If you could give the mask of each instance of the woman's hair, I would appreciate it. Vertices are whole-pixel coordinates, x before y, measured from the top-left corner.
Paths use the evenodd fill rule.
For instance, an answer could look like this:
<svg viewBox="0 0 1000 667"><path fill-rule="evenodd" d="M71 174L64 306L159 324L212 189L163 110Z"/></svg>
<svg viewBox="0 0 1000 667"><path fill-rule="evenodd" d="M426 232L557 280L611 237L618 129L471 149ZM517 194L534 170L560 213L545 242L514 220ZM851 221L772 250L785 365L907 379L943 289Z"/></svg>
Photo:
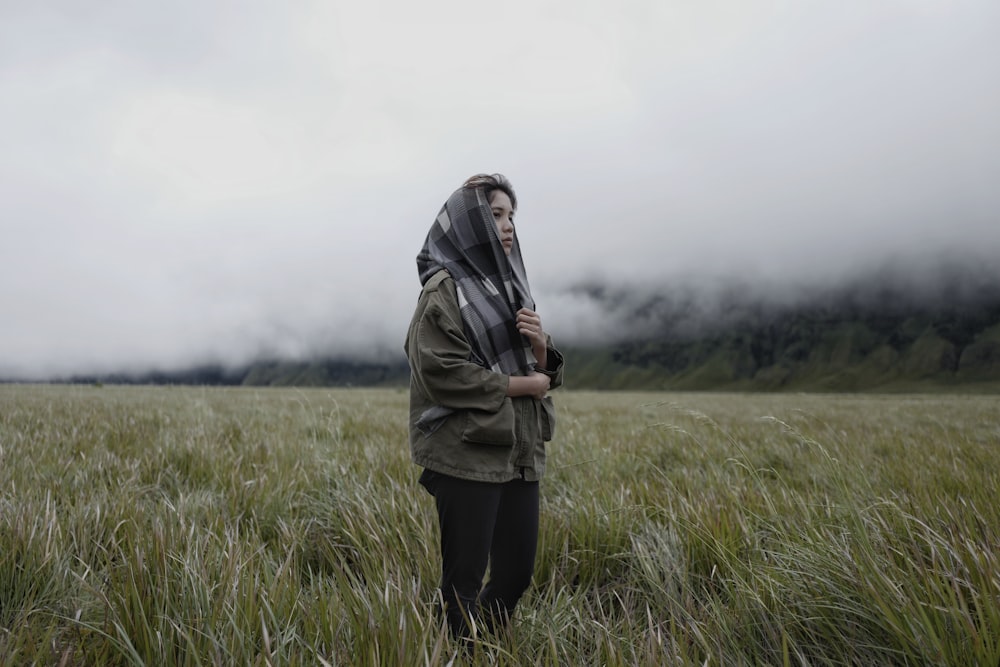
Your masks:
<svg viewBox="0 0 1000 667"><path fill-rule="evenodd" d="M501 174L477 174L467 179L464 183L462 187L466 189L482 189L488 201L495 190L499 190L507 194L510 199L512 208L516 211L517 207L517 199L512 185L508 179Z"/></svg>

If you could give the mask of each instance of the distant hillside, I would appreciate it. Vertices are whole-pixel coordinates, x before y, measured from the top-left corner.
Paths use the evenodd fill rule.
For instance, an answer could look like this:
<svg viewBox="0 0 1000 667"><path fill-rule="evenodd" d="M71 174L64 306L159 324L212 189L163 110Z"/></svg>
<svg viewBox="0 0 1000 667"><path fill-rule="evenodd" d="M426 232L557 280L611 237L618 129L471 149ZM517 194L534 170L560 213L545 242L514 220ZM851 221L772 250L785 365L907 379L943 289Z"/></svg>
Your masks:
<svg viewBox="0 0 1000 667"><path fill-rule="evenodd" d="M700 340L649 339L619 344L606 348L567 349L567 371L573 386L580 388L613 389L863 391L941 389L975 385L986 391L1000 391L1000 318L975 332L966 343L939 323L915 316L891 322L819 319L800 314L760 327L744 326Z"/></svg>
<svg viewBox="0 0 1000 667"><path fill-rule="evenodd" d="M918 288L888 279L859 281L848 287L825 290L780 306L751 296L746 290L730 289L712 307L714 317L706 318L694 291L648 296L628 307L643 334L614 344L567 350L574 386L610 389L635 389L799 391L938 390L951 388L967 390L1000 391L1000 282L983 273L971 274L960 269L947 272ZM603 290L595 294L613 310L621 295Z"/></svg>

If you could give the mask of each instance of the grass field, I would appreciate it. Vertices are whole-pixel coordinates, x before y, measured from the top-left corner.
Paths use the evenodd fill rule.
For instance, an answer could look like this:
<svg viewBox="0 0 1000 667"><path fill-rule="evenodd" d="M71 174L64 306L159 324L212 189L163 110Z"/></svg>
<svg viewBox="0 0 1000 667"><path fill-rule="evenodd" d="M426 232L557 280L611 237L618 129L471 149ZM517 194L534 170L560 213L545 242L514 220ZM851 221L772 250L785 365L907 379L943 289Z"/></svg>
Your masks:
<svg viewBox="0 0 1000 667"><path fill-rule="evenodd" d="M517 613L512 632L483 638L473 663L509 665L688 665L797 664L999 665L1000 656L1000 397L966 396L748 395L557 392L560 421L543 486L541 541L534 582ZM462 663L432 610L439 565L432 499L418 486L406 445L406 393L393 390L241 389L0 385L0 665L405 665Z"/></svg>

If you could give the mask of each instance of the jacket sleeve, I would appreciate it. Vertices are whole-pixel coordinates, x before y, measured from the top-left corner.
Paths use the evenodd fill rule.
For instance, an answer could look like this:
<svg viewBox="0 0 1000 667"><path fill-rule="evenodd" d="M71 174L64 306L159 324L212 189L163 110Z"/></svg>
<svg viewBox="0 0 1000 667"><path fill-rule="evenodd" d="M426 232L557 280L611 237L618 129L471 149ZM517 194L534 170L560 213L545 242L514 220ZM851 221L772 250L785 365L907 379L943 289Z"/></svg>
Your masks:
<svg viewBox="0 0 1000 667"><path fill-rule="evenodd" d="M562 355L554 346L551 336L546 333L547 345L547 368L536 368L537 371L546 375L550 378L550 389L555 389L563 384L564 363L564 359Z"/></svg>
<svg viewBox="0 0 1000 667"><path fill-rule="evenodd" d="M419 389L434 403L451 409L476 409L496 412L502 407L509 383L509 377L489 370L471 362L471 347L465 336L454 282L447 278L422 294L407 339L407 353L413 379Z"/></svg>

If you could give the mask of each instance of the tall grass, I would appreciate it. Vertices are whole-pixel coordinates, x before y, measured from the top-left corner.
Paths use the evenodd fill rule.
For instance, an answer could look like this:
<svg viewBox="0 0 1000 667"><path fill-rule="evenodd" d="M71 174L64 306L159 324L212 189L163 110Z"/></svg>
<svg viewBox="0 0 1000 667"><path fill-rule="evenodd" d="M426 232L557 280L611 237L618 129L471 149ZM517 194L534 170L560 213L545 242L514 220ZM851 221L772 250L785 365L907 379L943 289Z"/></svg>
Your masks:
<svg viewBox="0 0 1000 667"><path fill-rule="evenodd" d="M0 664L105 665L331 665L498 664L503 665L1000 664L1000 510L995 497L1000 475L1000 398L965 396L827 396L561 393L560 422L543 488L541 536L535 579L510 628L480 639L471 657L452 643L434 610L439 563L432 501L419 486L406 447L406 394L391 390L145 388L0 385Z"/></svg>

